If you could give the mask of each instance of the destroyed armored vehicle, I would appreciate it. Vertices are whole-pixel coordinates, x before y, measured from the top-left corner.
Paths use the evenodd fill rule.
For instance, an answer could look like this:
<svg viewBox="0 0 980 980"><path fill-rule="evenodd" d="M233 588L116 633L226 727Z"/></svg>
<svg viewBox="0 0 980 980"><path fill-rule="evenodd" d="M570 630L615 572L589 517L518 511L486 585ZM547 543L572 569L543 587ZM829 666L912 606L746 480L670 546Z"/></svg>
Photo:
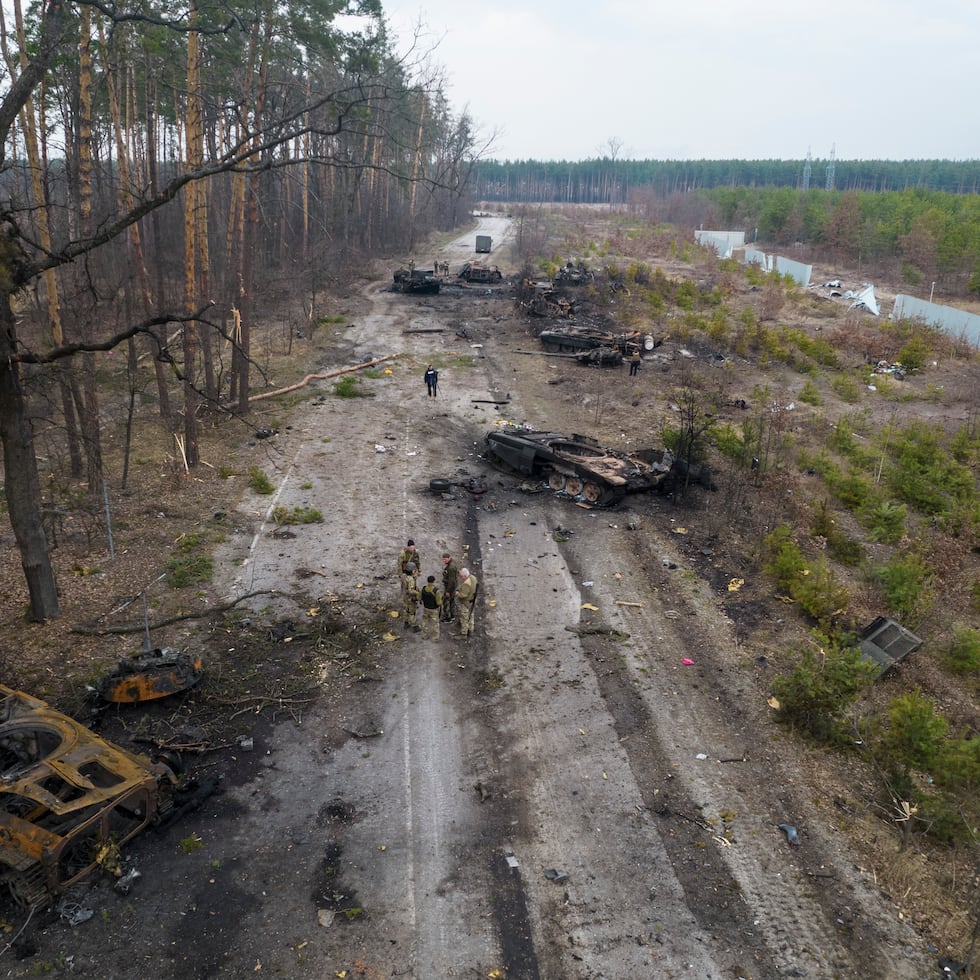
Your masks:
<svg viewBox="0 0 980 980"><path fill-rule="evenodd" d="M467 282L490 283L502 281L503 276L498 266L475 262L465 262L457 276Z"/></svg>
<svg viewBox="0 0 980 980"><path fill-rule="evenodd" d="M628 453L602 446L595 440L587 436L540 432L517 427L490 431L485 438L484 458L497 468L542 481L554 492L599 507L611 506L621 501L626 494L658 489L670 473L674 458L667 450L644 450Z"/></svg>
<svg viewBox="0 0 980 980"><path fill-rule="evenodd" d="M167 647L137 653L122 660L97 683L96 690L105 701L116 703L132 703L159 699L188 689L198 683L204 674L201 656Z"/></svg>
<svg viewBox="0 0 980 980"><path fill-rule="evenodd" d="M401 268L395 271L393 275L394 284L393 289L400 292L407 293L434 294L440 293L441 281L432 269L425 270L412 268L408 269Z"/></svg>
<svg viewBox="0 0 980 980"><path fill-rule="evenodd" d="M624 360L622 351L616 348L603 346L576 353L575 358L578 363L590 366L609 367L621 366Z"/></svg>
<svg viewBox="0 0 980 980"><path fill-rule="evenodd" d="M18 904L35 909L44 908L60 893L100 867L119 873L119 849L173 806L171 792L177 781L170 766L110 744L74 720L50 707L46 702L0 685L0 884L6 884Z"/></svg>
<svg viewBox="0 0 980 980"><path fill-rule="evenodd" d="M538 338L546 352L576 353L601 348L611 348L625 354L630 354L636 350L652 350L658 345L652 335L635 332L624 334L615 334L606 331L585 327L569 328L541 331Z"/></svg>

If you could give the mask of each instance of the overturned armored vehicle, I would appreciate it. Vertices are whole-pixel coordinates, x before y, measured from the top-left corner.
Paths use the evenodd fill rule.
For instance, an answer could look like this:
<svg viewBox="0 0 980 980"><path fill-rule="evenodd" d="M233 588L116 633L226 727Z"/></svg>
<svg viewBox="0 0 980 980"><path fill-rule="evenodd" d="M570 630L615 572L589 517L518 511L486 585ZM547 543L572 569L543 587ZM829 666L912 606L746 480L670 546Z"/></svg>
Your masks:
<svg viewBox="0 0 980 980"><path fill-rule="evenodd" d="M546 352L576 353L602 348L609 348L619 351L623 354L631 354L635 351L642 350L650 351L660 345L652 335L636 332L625 334L617 334L597 329L581 327L540 331L538 338Z"/></svg>
<svg viewBox="0 0 980 980"><path fill-rule="evenodd" d="M602 508L620 502L626 494L658 489L671 472L674 457L667 450L643 450L627 453L599 445L598 441L586 436L531 431L521 428L492 430L486 435L484 456L491 464L508 471L540 480L555 492Z"/></svg>
<svg viewBox="0 0 980 980"><path fill-rule="evenodd" d="M43 908L57 895L101 866L111 870L118 867L119 848L174 806L171 792L177 781L170 767L106 742L79 723L40 700L0 685L0 885L5 883L18 903L31 908Z"/></svg>

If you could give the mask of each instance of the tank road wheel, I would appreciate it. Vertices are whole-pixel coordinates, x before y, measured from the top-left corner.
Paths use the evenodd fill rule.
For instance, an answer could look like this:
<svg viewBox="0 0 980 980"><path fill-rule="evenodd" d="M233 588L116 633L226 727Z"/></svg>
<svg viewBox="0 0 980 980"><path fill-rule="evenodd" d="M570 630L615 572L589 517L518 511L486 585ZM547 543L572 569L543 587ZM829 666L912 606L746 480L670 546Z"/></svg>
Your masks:
<svg viewBox="0 0 980 980"><path fill-rule="evenodd" d="M571 496L578 496L582 491L583 486L582 481L575 477L569 477L566 482L565 487L566 492Z"/></svg>
<svg viewBox="0 0 980 980"><path fill-rule="evenodd" d="M549 487L552 491L559 492L566 488L566 479L564 475L560 473L554 472L549 475L548 482Z"/></svg>
<svg viewBox="0 0 980 980"><path fill-rule="evenodd" d="M586 483L583 488L582 492L585 499L587 502L594 504L598 502L601 496L601 490L599 486L593 483Z"/></svg>

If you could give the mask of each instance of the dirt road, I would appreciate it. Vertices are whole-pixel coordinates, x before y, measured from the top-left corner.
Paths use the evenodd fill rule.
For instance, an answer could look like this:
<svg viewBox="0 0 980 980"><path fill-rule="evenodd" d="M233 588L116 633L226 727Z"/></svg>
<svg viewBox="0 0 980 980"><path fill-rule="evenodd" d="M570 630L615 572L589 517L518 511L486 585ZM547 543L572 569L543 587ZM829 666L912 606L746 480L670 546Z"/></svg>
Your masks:
<svg viewBox="0 0 980 980"><path fill-rule="evenodd" d="M353 675L322 653L306 662L333 694L254 722L254 751L239 754L222 793L207 801L198 820L136 845L146 878L129 898L102 893L103 914L73 932L52 924L45 939L50 959L72 955L78 971L100 976L245 977L495 977L556 980L697 977L921 978L932 975L933 965L894 907L854 868L834 831L811 810L803 755L773 727L744 677L752 669L721 609L721 600L676 549L679 525L666 502L647 496L611 512L583 509L488 469L477 455L483 435L499 417L551 426L547 365L514 352L528 343L506 287L447 288L431 298L391 294L384 283L367 291L365 312L345 334L351 360L400 353L388 373L364 382L374 397L312 400L299 408L288 431L252 451L276 466L276 506L320 508L326 521L274 537L269 499L246 494L218 563L228 595L265 588L293 592L302 572L311 607L272 597L252 615L305 621L332 603L387 624L388 641L364 628L370 668ZM450 550L481 582L475 638L465 643L446 625L436 642L402 628L394 557L409 536L420 546L423 575L440 573L442 551ZM474 233L492 234L497 255L511 233L505 218L491 218L445 251L454 271L471 253ZM483 494L456 487L445 497L427 489L432 477L475 478ZM427 398L421 375L429 362L441 371L438 398ZM790 847L779 823L796 825L803 843ZM185 854L176 844L194 830L201 848Z"/></svg>

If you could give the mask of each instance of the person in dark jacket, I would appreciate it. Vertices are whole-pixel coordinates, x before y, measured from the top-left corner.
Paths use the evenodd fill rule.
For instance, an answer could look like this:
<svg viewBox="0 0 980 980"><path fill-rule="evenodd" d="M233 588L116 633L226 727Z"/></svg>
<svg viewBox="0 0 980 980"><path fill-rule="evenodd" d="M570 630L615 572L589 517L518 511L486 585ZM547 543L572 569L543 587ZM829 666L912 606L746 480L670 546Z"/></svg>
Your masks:
<svg viewBox="0 0 980 980"><path fill-rule="evenodd" d="M427 368L424 374L424 380L427 387L427 393L428 397L437 397L438 371L430 364Z"/></svg>
<svg viewBox="0 0 980 980"><path fill-rule="evenodd" d="M440 615L443 603L442 595L436 584L435 575L429 575L425 584L420 591L420 599L422 607L422 630L423 638L439 639L440 633Z"/></svg>

